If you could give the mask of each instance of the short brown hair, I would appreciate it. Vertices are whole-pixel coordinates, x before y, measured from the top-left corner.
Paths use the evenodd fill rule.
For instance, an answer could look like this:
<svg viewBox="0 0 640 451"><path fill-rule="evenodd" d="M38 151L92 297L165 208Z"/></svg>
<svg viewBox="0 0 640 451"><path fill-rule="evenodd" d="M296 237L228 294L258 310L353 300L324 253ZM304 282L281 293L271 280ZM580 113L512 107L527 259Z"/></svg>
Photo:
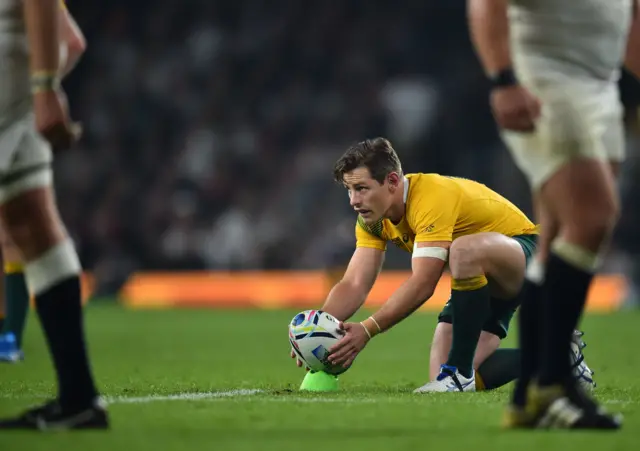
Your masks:
<svg viewBox="0 0 640 451"><path fill-rule="evenodd" d="M373 179L382 184L387 176L393 172L402 173L401 163L396 152L389 141L379 136L378 138L370 139L363 141L351 146L347 150L334 165L334 178L336 182L342 183L344 175L360 167L366 167L369 171Z"/></svg>

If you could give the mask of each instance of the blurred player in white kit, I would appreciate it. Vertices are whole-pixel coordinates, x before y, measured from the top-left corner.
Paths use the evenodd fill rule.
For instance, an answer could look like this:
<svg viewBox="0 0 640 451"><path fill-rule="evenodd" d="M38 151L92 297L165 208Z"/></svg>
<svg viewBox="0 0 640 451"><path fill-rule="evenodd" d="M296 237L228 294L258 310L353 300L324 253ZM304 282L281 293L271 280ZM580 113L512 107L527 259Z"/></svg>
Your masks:
<svg viewBox="0 0 640 451"><path fill-rule="evenodd" d="M80 286L81 266L74 247L59 216L52 187L52 153L69 148L80 136L80 128L70 120L65 95L59 83L65 67L60 62L61 0L1 0L0 5L0 143L0 223L5 234L18 249L25 266L24 270L29 292L34 296L37 311L55 367L59 390L55 399L14 418L0 420L0 429L103 429L109 427L107 413L99 398L91 371L84 338Z"/></svg>
<svg viewBox="0 0 640 451"><path fill-rule="evenodd" d="M542 228L536 258L529 268L521 296L520 328L521 374L505 417L505 427L616 429L622 424L619 417L608 414L576 386L571 377L567 357L572 333L581 316L590 284L619 214L619 202L615 182L618 166L624 159L623 109L620 101L617 83L623 61L634 74L640 74L637 10L634 0L469 0L469 21L474 44L492 85L491 104L503 137L516 163L527 177L532 190L537 219Z"/></svg>
<svg viewBox="0 0 640 451"><path fill-rule="evenodd" d="M29 295L24 276L24 264L19 250L0 229L0 245L4 270L4 278L0 278L0 310L0 363L14 363L23 361L22 340L29 309ZM60 58L60 77L63 78L71 72L86 49L86 39L68 9L61 2L59 10Z"/></svg>

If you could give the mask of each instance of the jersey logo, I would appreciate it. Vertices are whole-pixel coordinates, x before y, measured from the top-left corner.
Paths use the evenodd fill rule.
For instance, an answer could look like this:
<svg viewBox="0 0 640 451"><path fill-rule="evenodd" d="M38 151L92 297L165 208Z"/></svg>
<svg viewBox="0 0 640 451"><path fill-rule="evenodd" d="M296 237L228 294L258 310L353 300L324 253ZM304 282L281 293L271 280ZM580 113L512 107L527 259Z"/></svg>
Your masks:
<svg viewBox="0 0 640 451"><path fill-rule="evenodd" d="M429 225L429 226L425 228L425 232L429 233L433 231L435 227L435 226L436 225L433 224Z"/></svg>
<svg viewBox="0 0 640 451"><path fill-rule="evenodd" d="M365 223L363 218L358 215L357 219L357 223L361 228L370 233L382 239L383 225L383 220L381 219L374 224L370 226Z"/></svg>
<svg viewBox="0 0 640 451"><path fill-rule="evenodd" d="M399 238L395 238L391 240L393 244L402 249L404 248L404 245L401 239Z"/></svg>
<svg viewBox="0 0 640 451"><path fill-rule="evenodd" d="M409 237L407 233L405 233L402 235L402 239L404 243L408 243L409 239Z"/></svg>

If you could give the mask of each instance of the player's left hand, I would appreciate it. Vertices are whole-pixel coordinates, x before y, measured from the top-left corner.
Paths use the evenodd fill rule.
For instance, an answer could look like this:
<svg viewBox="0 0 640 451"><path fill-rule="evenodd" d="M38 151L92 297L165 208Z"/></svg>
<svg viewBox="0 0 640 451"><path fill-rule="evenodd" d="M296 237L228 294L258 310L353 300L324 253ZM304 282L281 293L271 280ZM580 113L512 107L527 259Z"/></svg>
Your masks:
<svg viewBox="0 0 640 451"><path fill-rule="evenodd" d="M346 368L350 367L353 362L359 353L366 345L370 339L363 325L359 323L344 323L340 322L339 327L345 334L341 340L329 349L329 359L332 364L342 366Z"/></svg>
<svg viewBox="0 0 640 451"><path fill-rule="evenodd" d="M534 131L536 122L540 115L541 111L541 104L539 99L530 92L522 85L513 85L493 89L491 93L491 104L494 116L497 122L501 128L508 130L525 133L529 133Z"/></svg>
<svg viewBox="0 0 640 451"><path fill-rule="evenodd" d="M62 150L66 150L79 140L82 130L81 125L71 121L69 114L67 99L65 93L60 89L52 89L38 92L33 95L33 100L36 128L43 138L49 142L54 152Z"/></svg>

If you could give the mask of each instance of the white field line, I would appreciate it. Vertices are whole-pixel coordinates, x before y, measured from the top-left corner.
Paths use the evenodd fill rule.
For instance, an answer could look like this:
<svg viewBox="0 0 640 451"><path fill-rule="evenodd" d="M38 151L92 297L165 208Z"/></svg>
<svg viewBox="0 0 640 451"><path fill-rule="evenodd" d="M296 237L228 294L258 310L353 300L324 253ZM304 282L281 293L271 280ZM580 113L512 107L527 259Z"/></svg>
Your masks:
<svg viewBox="0 0 640 451"><path fill-rule="evenodd" d="M268 394L268 390L256 389L234 389L236 390L217 391L197 393L180 393L169 395L155 395L136 397L119 396L115 397L106 397L105 401L109 404L147 404L157 402L190 401L221 401L262 394ZM409 398L393 398L386 395L380 398L368 397L335 397L319 395L312 397L284 394L271 397L261 397L255 400L259 402L298 403L338 403L342 404L403 403L414 402L432 395L424 394ZM0 399L29 399L46 398L50 395L32 395L0 394ZM608 405L624 405L639 404L635 400L610 399L602 402ZM468 395L465 400L470 404L490 403L490 400L481 400ZM453 394L457 402L461 401L457 394ZM438 397L437 401L442 401L442 397Z"/></svg>
<svg viewBox="0 0 640 451"><path fill-rule="evenodd" d="M116 396L118 397L105 397L103 398L108 404L141 403L147 403L169 401L191 401L208 400L246 396L254 395L265 391L257 389L237 389L233 390L195 393L186 392L169 395L154 395L138 397ZM0 394L0 399L36 399L40 398L47 399L52 396L49 394L42 394L24 395L7 393L9 394Z"/></svg>
<svg viewBox="0 0 640 451"><path fill-rule="evenodd" d="M182 393L171 395L154 395L139 397L108 397L104 400L109 404L119 404L123 403L144 404L154 402L177 401L188 401L209 400L221 398L228 398L246 396L257 394L263 392L263 390L255 389L236 389L236 390L196 393Z"/></svg>

